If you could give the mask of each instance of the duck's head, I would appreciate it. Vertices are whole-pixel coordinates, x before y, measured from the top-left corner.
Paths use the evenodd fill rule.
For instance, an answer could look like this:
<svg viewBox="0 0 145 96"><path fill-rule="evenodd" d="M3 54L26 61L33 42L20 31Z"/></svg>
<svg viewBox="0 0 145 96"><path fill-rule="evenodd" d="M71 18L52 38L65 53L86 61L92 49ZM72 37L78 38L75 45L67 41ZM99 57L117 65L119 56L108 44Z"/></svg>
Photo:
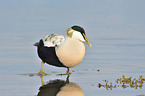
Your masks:
<svg viewBox="0 0 145 96"><path fill-rule="evenodd" d="M76 26L72 26L71 28L68 28L66 32L67 36L67 37L71 38L76 39L87 44L88 46L92 47L92 46L89 42L89 41L86 36L85 31L82 27L75 25Z"/></svg>

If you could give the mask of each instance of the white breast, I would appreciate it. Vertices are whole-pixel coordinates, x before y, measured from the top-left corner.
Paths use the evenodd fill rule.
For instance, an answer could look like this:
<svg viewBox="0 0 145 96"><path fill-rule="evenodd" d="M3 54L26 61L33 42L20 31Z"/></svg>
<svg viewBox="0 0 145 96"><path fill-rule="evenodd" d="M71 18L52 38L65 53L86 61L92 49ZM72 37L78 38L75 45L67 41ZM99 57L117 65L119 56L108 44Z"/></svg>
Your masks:
<svg viewBox="0 0 145 96"><path fill-rule="evenodd" d="M84 57L85 53L85 47L83 43L78 40L72 39L73 38L68 38L57 48L56 49L56 53L59 59L65 66L70 67L74 67L79 64L80 64L80 63Z"/></svg>

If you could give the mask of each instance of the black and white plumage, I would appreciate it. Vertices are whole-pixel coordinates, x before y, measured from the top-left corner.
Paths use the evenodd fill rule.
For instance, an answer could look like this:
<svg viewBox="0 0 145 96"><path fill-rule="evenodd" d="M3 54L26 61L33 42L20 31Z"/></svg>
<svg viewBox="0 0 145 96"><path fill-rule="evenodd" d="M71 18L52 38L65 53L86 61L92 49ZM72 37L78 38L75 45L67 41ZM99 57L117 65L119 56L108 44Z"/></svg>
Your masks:
<svg viewBox="0 0 145 96"><path fill-rule="evenodd" d="M66 34L68 35L65 37L61 35L53 34L47 35L43 40L42 38L39 42L35 43L35 46L37 46L38 55L41 59L42 60L42 64L40 72L36 74L45 75L48 73L44 73L43 70L43 64L46 63L47 63L54 66L60 67L64 67L68 68L67 74L70 74L70 72L69 68L77 66L82 60L85 54L85 47L83 43L85 43L91 47L93 46L89 43L89 42L86 36L85 32L83 28L79 26L72 26L71 28L67 29Z"/></svg>

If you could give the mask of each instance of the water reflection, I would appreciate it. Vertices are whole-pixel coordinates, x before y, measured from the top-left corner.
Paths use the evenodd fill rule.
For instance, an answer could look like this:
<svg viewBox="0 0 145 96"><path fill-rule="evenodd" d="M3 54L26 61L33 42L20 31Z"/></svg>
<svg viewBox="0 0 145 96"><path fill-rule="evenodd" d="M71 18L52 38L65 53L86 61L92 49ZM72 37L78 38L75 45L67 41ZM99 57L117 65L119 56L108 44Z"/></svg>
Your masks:
<svg viewBox="0 0 145 96"><path fill-rule="evenodd" d="M40 76L41 78L42 85L39 89L38 95L36 96L84 96L84 93L80 87L76 84L72 82L69 82L69 79L70 75L68 75L66 79L67 80L54 79L56 80L50 80L49 83L45 84L43 82L43 76Z"/></svg>
<svg viewBox="0 0 145 96"><path fill-rule="evenodd" d="M128 87L138 89L138 88L142 89L143 84L145 80L145 78L142 77L142 74L139 78L139 79L134 78L133 80L132 77L126 78L123 74L122 78L117 79L115 82L116 84L113 85L111 81L109 84L109 81L105 80L103 81L107 83L105 84L100 84L99 82L98 87L101 88L103 87L108 90L112 90L114 88L120 87L121 86L123 88L127 88Z"/></svg>

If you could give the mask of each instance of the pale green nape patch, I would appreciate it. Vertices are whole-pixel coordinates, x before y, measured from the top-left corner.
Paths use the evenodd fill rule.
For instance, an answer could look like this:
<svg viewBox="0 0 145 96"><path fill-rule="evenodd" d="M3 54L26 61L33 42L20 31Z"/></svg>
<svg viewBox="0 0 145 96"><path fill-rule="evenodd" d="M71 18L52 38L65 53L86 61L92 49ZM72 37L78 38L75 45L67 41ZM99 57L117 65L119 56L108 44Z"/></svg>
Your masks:
<svg viewBox="0 0 145 96"><path fill-rule="evenodd" d="M66 31L67 37L72 38L73 32L76 31L71 28L68 28Z"/></svg>

